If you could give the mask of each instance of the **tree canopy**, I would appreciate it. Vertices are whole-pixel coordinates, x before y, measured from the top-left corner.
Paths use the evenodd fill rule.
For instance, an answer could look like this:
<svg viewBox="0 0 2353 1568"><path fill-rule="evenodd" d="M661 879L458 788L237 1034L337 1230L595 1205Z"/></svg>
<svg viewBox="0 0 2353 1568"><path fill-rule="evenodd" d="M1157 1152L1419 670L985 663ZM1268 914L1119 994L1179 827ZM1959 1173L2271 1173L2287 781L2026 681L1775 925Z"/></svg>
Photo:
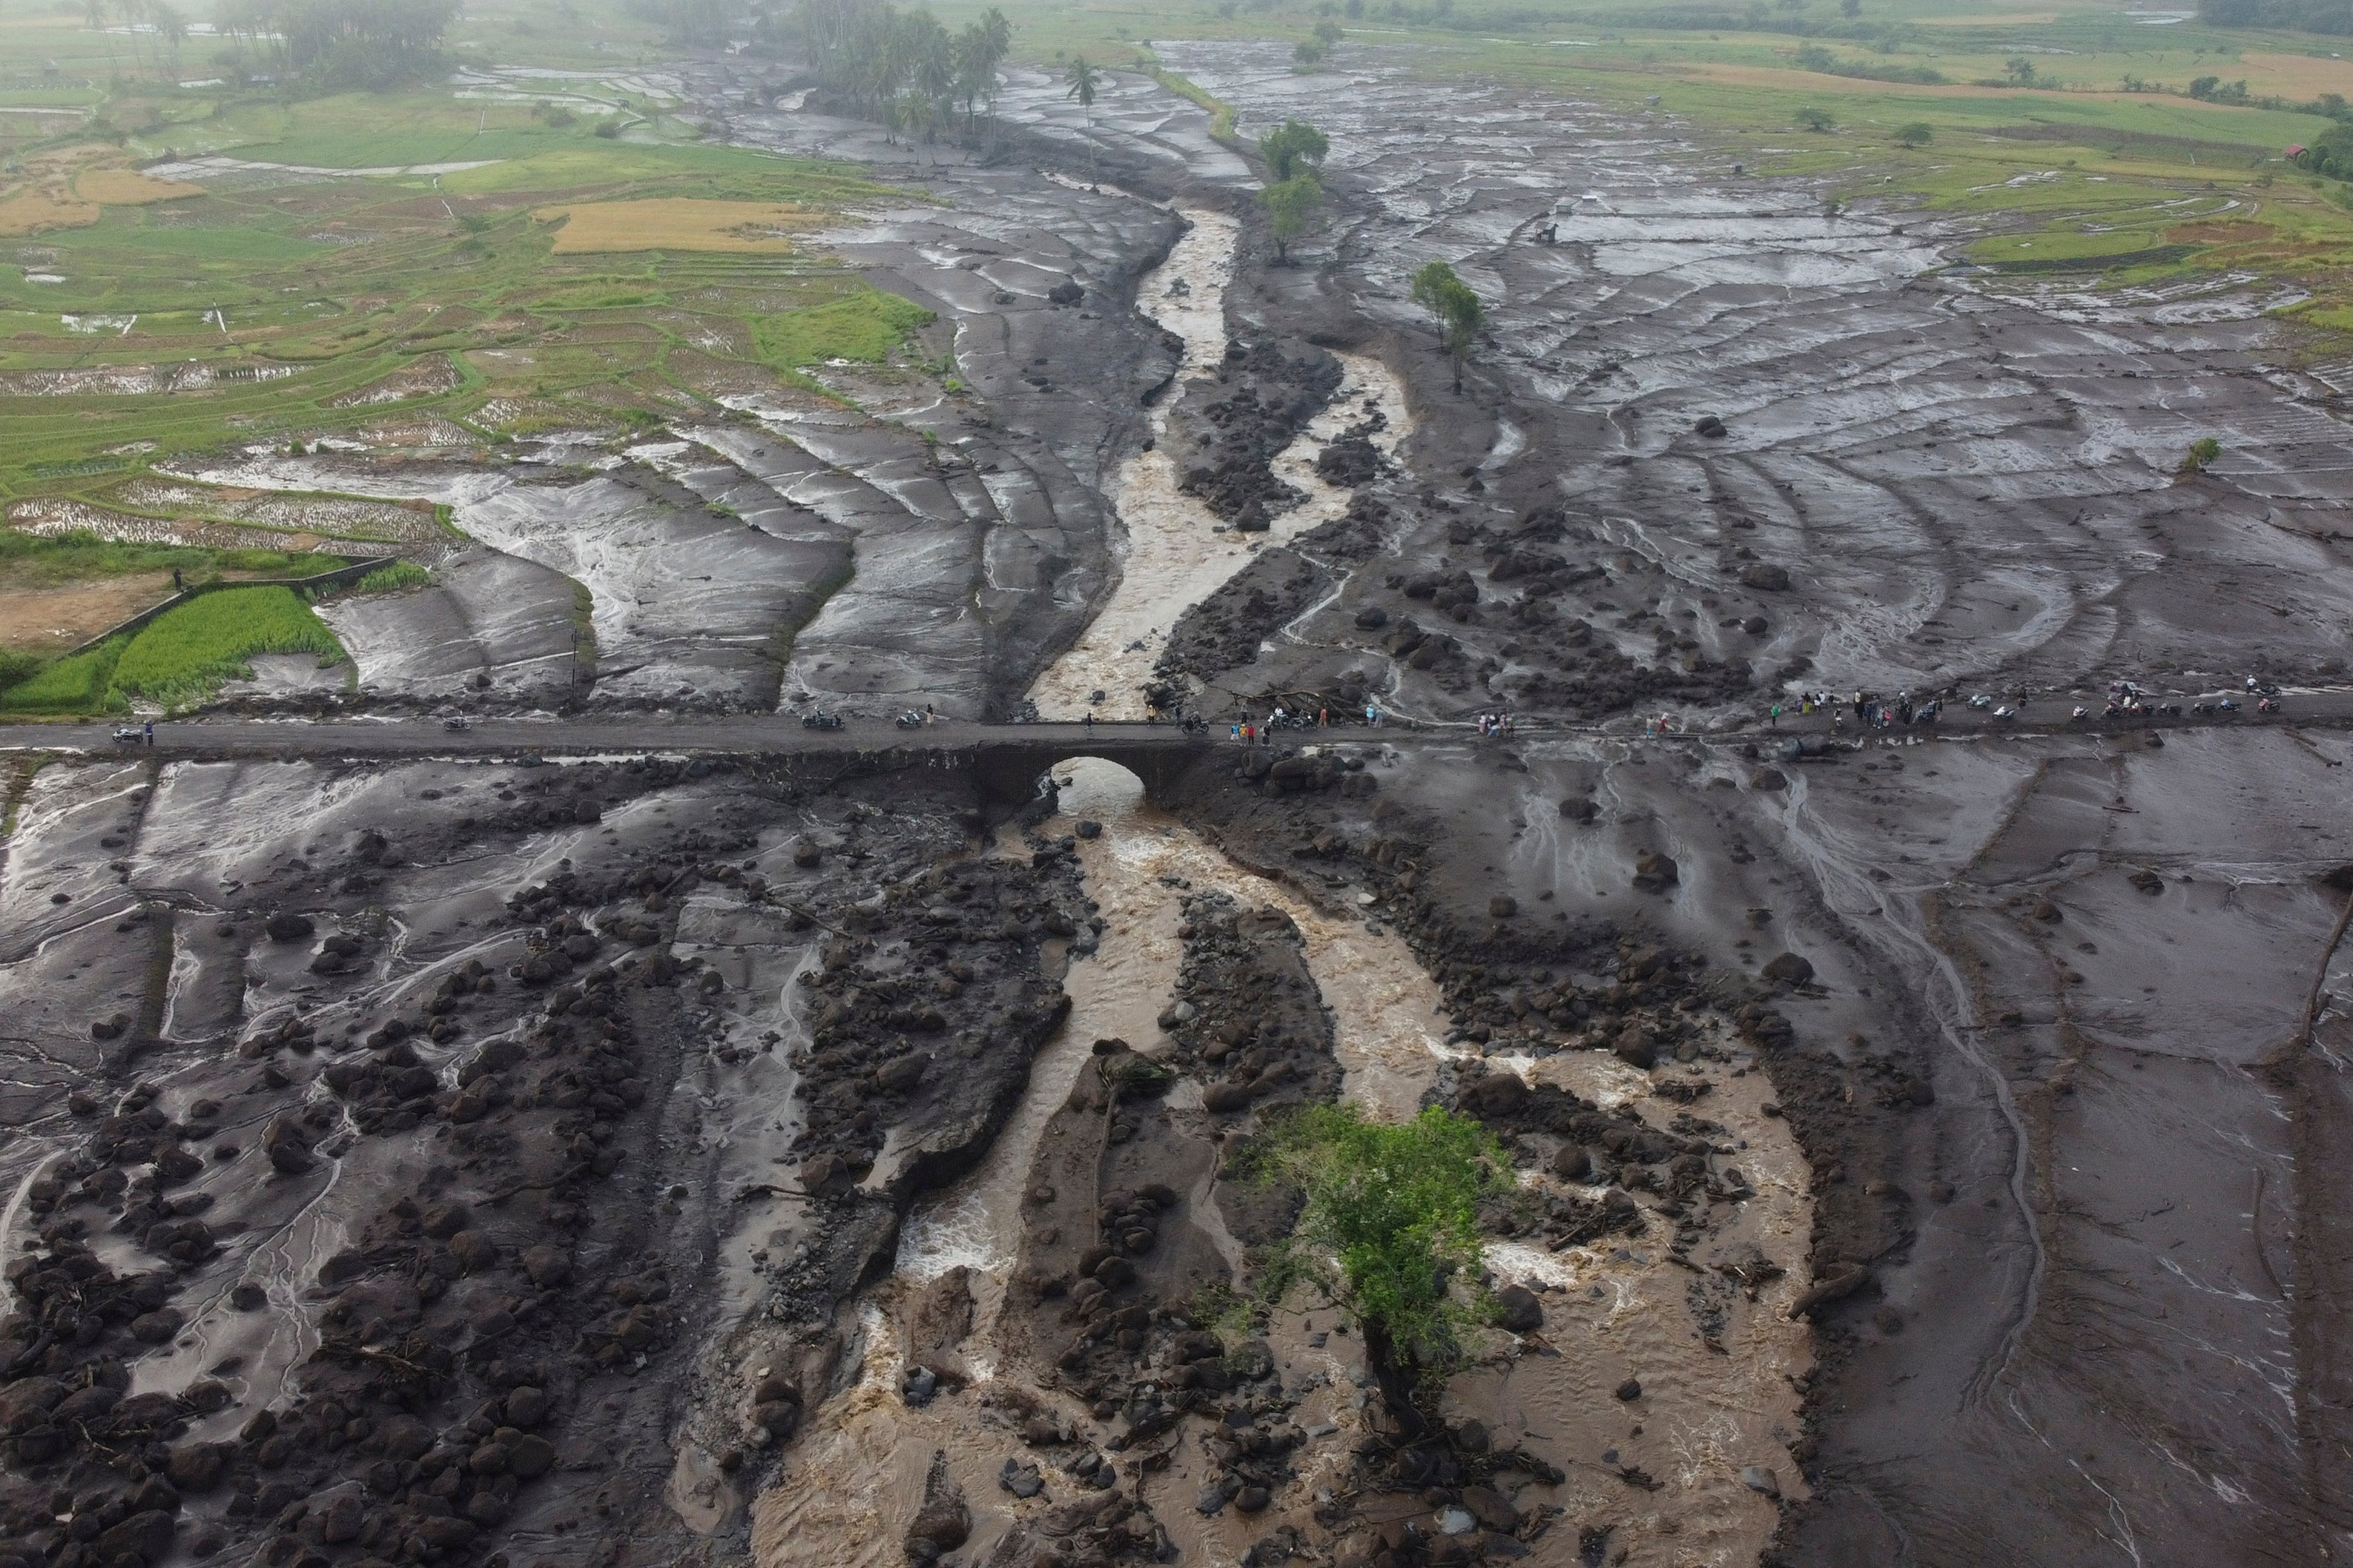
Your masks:
<svg viewBox="0 0 2353 1568"><path fill-rule="evenodd" d="M442 68L440 44L457 9L455 0L224 0L214 23L234 49L317 89L384 88L418 79Z"/></svg>
<svg viewBox="0 0 2353 1568"><path fill-rule="evenodd" d="M1416 271L1411 284L1411 299L1430 312L1439 329L1442 345L1453 363L1455 392L1461 393L1463 365L1484 322L1483 306L1475 291L1460 279L1448 263L1433 260Z"/></svg>
<svg viewBox="0 0 2353 1568"><path fill-rule="evenodd" d="M800 15L804 46L821 82L864 113L931 139L951 126L960 107L968 127L977 119L980 104L995 96L997 71L1010 47L1012 26L1001 10L993 7L958 31L951 31L926 9L902 13L887 0L803 0Z"/></svg>
<svg viewBox="0 0 2353 1568"><path fill-rule="evenodd" d="M1311 123L1291 118L1260 141L1260 150L1268 163L1273 181L1280 183L1294 178L1307 167L1320 167L1329 151L1328 138Z"/></svg>
<svg viewBox="0 0 2353 1568"><path fill-rule="evenodd" d="M1426 1374L1444 1372L1460 1357L1461 1331L1476 1313L1449 1295L1447 1276L1476 1277L1482 1263L1476 1209L1481 1198L1508 1186L1508 1163L1493 1136L1476 1121L1433 1108L1402 1123L1371 1121L1355 1105L1309 1105L1271 1124L1258 1156L1261 1172L1305 1194L1295 1238L1328 1261L1327 1285L1362 1323L1368 1352L1386 1371Z"/></svg>

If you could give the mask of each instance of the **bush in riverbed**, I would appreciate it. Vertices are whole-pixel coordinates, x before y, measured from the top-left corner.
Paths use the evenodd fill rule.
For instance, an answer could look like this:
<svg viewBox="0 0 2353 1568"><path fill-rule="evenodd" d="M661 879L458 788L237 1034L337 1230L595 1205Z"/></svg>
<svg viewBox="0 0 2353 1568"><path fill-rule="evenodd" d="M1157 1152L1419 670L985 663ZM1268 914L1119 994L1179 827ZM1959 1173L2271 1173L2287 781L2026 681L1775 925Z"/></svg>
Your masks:
<svg viewBox="0 0 2353 1568"><path fill-rule="evenodd" d="M1484 1316L1477 1305L1460 1302L1448 1292L1448 1276L1476 1279L1482 1260L1477 1213L1479 1200L1510 1186L1508 1161L1493 1135L1477 1121L1433 1108L1403 1123L1371 1121L1358 1106L1307 1105L1272 1122L1255 1157L1261 1177L1297 1188L1305 1199L1293 1238L1312 1255L1306 1266L1326 1274L1326 1288L1358 1318L1375 1368L1415 1382L1440 1376L1460 1362L1462 1331Z"/></svg>

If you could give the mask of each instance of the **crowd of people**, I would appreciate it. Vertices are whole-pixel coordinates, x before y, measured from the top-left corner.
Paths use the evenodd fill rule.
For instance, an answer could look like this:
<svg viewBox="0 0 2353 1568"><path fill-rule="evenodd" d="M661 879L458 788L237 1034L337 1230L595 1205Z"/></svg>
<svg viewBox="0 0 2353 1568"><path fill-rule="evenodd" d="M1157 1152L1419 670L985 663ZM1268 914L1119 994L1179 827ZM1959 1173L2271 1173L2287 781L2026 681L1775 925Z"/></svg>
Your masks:
<svg viewBox="0 0 2353 1568"><path fill-rule="evenodd" d="M1916 703L1910 691L1900 692L1893 700L1859 689L1848 699L1828 691L1810 691L1799 694L1796 715L1808 718L1818 712L1828 712L1835 730L1843 728L1850 711L1862 728L1878 730L1935 724L1943 710L1942 696ZM1770 709L1769 719L1776 729L1786 710L1785 703L1775 702Z"/></svg>
<svg viewBox="0 0 2353 1568"><path fill-rule="evenodd" d="M1244 744L1272 743L1272 736L1279 731L1331 728L1335 722L1329 706L1319 706L1312 715L1303 711L1294 712L1276 705L1262 722L1246 716L1231 723L1230 731L1232 740ZM1364 723L1368 727L1379 727L1385 718L1378 706L1367 703L1364 710Z"/></svg>

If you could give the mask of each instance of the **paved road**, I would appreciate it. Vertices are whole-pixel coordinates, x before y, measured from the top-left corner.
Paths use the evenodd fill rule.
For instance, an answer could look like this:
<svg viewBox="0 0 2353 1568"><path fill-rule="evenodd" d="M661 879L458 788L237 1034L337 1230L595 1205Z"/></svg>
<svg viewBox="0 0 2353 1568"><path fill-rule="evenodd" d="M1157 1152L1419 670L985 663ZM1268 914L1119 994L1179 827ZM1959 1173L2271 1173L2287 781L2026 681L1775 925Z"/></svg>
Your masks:
<svg viewBox="0 0 2353 1568"><path fill-rule="evenodd" d="M353 719L272 721L207 720L157 722L153 743L158 753L287 753L361 756L674 752L824 754L876 751L894 747L956 749L1028 748L1058 745L1180 752L1225 741L1225 730L1190 736L1174 725L1052 723L990 724L948 721L904 731L887 721L849 721L839 731L809 731L790 716L681 717L603 715L535 720L486 719L454 732L438 720ZM111 724L0 724L0 750L118 749ZM1374 731L1326 731L1335 737Z"/></svg>
<svg viewBox="0 0 2353 1568"><path fill-rule="evenodd" d="M841 731L807 731L791 715L678 716L603 714L536 719L484 719L462 731L447 731L438 719L353 718L270 721L216 719L158 722L154 748L159 754L293 754L328 756L575 754L586 752L851 753L899 747L981 751L1058 748L1176 752L1231 742L1224 723L1193 736L1170 724L1044 722L1000 724L947 721L909 731L881 720L849 721ZM1793 737L1858 740L1992 734L2119 733L2144 729L2281 725L2329 729L2353 727L2353 689L2291 694L2283 716L2257 716L2250 703L2237 714L2077 722L2070 719L2074 699L2032 701L2016 721L2000 722L1965 708L1947 708L1937 729L1864 731L1849 717L1841 726L1821 713L1672 740L1754 741L1764 748ZM1376 730L1354 725L1282 733L1279 744L1373 742L1405 746L1457 743L1477 738L1469 724L1422 725L1397 722ZM111 724L0 724L0 750L117 750ZM1624 719L1610 726L1524 724L1518 738L1528 742L1567 734L1631 737Z"/></svg>

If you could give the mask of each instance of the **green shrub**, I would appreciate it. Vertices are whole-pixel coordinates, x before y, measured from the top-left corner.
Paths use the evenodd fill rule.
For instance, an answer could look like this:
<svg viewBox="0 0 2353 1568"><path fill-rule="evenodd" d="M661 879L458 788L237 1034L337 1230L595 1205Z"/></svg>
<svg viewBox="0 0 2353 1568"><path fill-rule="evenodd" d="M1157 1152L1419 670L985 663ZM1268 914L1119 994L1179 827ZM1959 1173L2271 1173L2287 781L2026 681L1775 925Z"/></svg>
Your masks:
<svg viewBox="0 0 2353 1568"><path fill-rule="evenodd" d="M56 660L27 679L9 689L0 700L0 707L11 712L32 714L74 714L121 710L128 705L110 690L111 679L130 639L118 637L90 651Z"/></svg>
<svg viewBox="0 0 2353 1568"><path fill-rule="evenodd" d="M228 589L208 594L164 615L131 638L113 671L112 690L173 703L199 700L221 681L250 675L248 660L255 654L304 652L340 658L343 650L329 630L292 591L280 585Z"/></svg>
<svg viewBox="0 0 2353 1568"><path fill-rule="evenodd" d="M348 591L355 595L397 592L430 585L433 581L432 574L425 568L406 561L398 561L365 574Z"/></svg>

